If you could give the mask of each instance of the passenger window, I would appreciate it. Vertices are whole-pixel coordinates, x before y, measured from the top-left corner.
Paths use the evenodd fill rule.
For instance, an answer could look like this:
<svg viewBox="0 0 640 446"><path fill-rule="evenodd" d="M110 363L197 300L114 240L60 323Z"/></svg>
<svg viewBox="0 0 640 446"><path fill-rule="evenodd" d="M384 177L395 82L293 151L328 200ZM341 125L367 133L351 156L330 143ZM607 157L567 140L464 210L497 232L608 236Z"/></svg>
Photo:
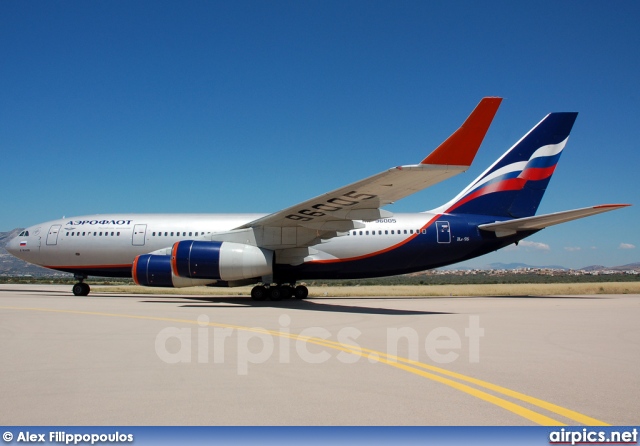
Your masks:
<svg viewBox="0 0 640 446"><path fill-rule="evenodd" d="M359 231L359 235L363 235L363 231Z"/></svg>
<svg viewBox="0 0 640 446"><path fill-rule="evenodd" d="M111 232L111 236L114 236L114 232Z"/></svg>
<svg viewBox="0 0 640 446"><path fill-rule="evenodd" d="M117 232L117 236L120 236L120 232Z"/></svg>
<svg viewBox="0 0 640 446"><path fill-rule="evenodd" d="M189 232L189 236L192 236L192 232Z"/></svg>

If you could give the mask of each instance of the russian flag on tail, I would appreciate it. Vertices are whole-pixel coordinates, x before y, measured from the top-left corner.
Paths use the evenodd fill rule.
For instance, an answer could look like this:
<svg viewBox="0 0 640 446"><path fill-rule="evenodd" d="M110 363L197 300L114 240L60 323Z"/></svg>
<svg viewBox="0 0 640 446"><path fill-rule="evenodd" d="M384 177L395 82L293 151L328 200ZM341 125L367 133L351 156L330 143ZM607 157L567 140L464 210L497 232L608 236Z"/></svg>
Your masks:
<svg viewBox="0 0 640 446"><path fill-rule="evenodd" d="M446 212L502 216L514 218L526 217L534 215L567 141L578 113L551 113L542 120L481 175L477 178L446 206Z"/></svg>

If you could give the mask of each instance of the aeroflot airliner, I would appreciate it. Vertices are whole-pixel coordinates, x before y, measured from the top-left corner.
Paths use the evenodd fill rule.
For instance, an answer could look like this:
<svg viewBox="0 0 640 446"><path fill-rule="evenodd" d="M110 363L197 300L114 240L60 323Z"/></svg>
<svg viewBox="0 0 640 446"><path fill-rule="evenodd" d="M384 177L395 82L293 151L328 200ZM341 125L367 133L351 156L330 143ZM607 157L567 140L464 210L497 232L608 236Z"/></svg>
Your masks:
<svg viewBox="0 0 640 446"><path fill-rule="evenodd" d="M138 285L155 287L230 286L255 284L250 295L256 300L308 297L308 289L296 282L315 279L362 278L394 275L431 269L470 259L515 243L548 226L628 206L624 204L611 204L534 216L567 140L578 113L550 113L451 201L431 211L408 214L394 214L381 208L400 199L467 170L470 166L501 102L501 98L484 98L458 130L418 164L398 166L272 214L168 214L156 215L134 214L93 215L50 221L29 227L8 243L7 250L15 256L41 266L74 274L78 281L72 288L76 296L87 296L91 288L83 281L89 276L132 277Z"/></svg>

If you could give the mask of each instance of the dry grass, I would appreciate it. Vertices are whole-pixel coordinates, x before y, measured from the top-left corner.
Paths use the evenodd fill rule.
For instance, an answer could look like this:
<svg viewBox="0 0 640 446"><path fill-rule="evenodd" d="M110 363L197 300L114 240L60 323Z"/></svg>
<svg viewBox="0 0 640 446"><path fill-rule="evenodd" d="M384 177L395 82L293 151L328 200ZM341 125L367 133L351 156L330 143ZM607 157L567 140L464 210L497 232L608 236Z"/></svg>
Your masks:
<svg viewBox="0 0 640 446"><path fill-rule="evenodd" d="M640 282L604 282L600 283L542 284L487 284L465 285L434 285L372 286L325 286L309 287L309 297L334 297L367 296L397 297L404 296L497 296L542 295L578 295L601 294L640 294ZM181 288L153 288L141 287L133 286L96 286L92 287L93 292L127 294L162 294L179 295L246 296L250 294L251 287L225 288L203 287Z"/></svg>

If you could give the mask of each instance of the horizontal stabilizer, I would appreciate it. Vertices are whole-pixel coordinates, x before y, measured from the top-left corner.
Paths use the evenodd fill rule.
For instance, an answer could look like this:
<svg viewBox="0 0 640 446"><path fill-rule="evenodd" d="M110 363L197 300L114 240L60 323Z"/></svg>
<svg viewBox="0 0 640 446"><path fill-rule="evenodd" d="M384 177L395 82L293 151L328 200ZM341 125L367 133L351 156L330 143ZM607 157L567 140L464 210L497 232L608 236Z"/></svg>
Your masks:
<svg viewBox="0 0 640 446"><path fill-rule="evenodd" d="M520 231L528 231L539 230L544 228L550 226L618 209L629 206L629 204L608 204L560 212L499 222L484 224L477 226L482 230L495 232L497 237L504 237L513 235Z"/></svg>

